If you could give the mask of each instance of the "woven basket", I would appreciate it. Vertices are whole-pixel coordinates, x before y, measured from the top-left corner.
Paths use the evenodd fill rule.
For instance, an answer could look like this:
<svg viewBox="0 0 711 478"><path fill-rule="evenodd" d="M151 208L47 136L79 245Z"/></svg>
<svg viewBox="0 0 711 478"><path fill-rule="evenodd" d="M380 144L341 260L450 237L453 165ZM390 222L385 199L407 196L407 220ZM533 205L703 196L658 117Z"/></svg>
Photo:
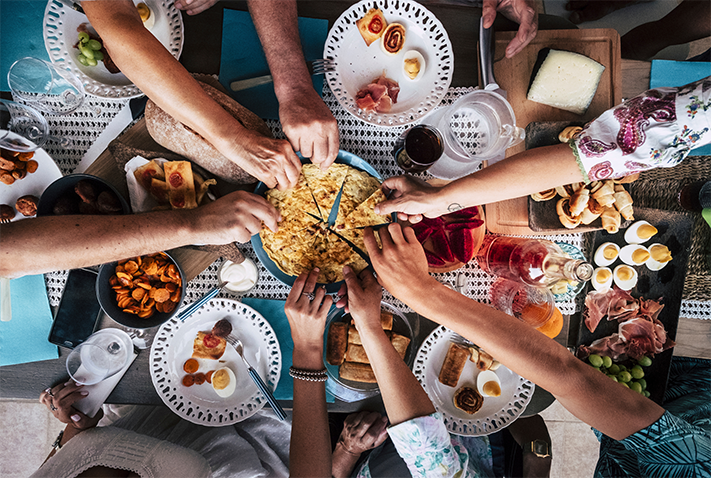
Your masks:
<svg viewBox="0 0 711 478"><path fill-rule="evenodd" d="M680 164L671 168L659 168L641 173L638 180L630 184L630 193L634 198L634 206L654 208L672 211L684 212L693 216L694 222L692 233L692 239L683 294L683 298L689 300L711 300L711 229L699 213L690 213L679 206L677 199L678 192L686 185L694 181L711 178L711 156L689 156Z"/></svg>

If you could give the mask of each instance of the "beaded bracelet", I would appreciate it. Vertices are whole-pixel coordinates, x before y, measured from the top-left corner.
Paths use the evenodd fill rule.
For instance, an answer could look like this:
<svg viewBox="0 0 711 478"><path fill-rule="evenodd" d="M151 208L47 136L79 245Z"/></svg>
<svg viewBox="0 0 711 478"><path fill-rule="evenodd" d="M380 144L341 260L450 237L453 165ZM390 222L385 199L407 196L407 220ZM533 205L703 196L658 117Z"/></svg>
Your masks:
<svg viewBox="0 0 711 478"><path fill-rule="evenodd" d="M315 371L299 369L295 368L292 366L289 370L289 374L292 378L306 381L321 382L325 382L328 378L326 374L326 369Z"/></svg>

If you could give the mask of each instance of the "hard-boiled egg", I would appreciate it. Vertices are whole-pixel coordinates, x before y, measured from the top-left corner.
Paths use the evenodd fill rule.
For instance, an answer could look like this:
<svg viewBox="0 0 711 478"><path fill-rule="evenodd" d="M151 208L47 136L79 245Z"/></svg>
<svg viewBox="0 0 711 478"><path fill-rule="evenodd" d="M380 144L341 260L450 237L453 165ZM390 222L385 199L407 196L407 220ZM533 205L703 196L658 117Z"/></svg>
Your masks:
<svg viewBox="0 0 711 478"><path fill-rule="evenodd" d="M155 15L152 9L145 4L146 3L141 2L136 5L136 7L140 15L145 28L151 30L155 23Z"/></svg>
<svg viewBox="0 0 711 478"><path fill-rule="evenodd" d="M671 254L668 248L662 244L656 243L649 246L650 257L645 264L650 270L655 271L661 270L668 263L672 260Z"/></svg>
<svg viewBox="0 0 711 478"><path fill-rule="evenodd" d="M412 81L419 81L426 69L426 63L422 54L416 50L410 50L403 56L403 70L405 78Z"/></svg>
<svg viewBox="0 0 711 478"><path fill-rule="evenodd" d="M659 231L647 221L641 220L634 223L625 231L624 238L628 244L642 244L648 240Z"/></svg>
<svg viewBox="0 0 711 478"><path fill-rule="evenodd" d="M611 269L607 267L600 267L595 269L591 282L595 290L603 292L611 288L613 281L613 274Z"/></svg>
<svg viewBox="0 0 711 478"><path fill-rule="evenodd" d="M620 251L619 257L625 264L630 265L636 265L636 266L644 264L650 258L650 254L647 248L641 245L637 244L631 244L623 247Z"/></svg>
<svg viewBox="0 0 711 478"><path fill-rule="evenodd" d="M230 396L234 393L236 386L236 378L232 370L226 366L215 371L211 379L213 388L220 397L226 398Z"/></svg>
<svg viewBox="0 0 711 478"><path fill-rule="evenodd" d="M495 372L488 370L479 373L477 377L477 389L482 396L497 397L501 395L501 386L500 381Z"/></svg>
<svg viewBox="0 0 711 478"><path fill-rule="evenodd" d="M596 251L594 257L594 261L598 266L602 267L606 267L612 264L616 261L619 254L620 249L618 245L611 242L607 242L600 245Z"/></svg>
<svg viewBox="0 0 711 478"><path fill-rule="evenodd" d="M638 281L638 275L637 271L633 268L627 265L619 265L614 269L613 276L613 280L615 284L621 289L627 291L633 289L636 285Z"/></svg>

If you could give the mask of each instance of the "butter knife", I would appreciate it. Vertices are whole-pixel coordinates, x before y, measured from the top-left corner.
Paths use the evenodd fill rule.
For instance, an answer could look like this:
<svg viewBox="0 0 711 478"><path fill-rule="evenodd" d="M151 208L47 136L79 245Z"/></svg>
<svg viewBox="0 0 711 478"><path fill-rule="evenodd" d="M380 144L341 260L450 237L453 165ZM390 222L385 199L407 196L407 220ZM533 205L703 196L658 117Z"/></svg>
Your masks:
<svg viewBox="0 0 711 478"><path fill-rule="evenodd" d="M273 78L270 74L251 78L241 80L237 80L230 83L230 89L233 91L240 91L271 83L273 82ZM313 61L307 61L306 64L310 75L314 75Z"/></svg>

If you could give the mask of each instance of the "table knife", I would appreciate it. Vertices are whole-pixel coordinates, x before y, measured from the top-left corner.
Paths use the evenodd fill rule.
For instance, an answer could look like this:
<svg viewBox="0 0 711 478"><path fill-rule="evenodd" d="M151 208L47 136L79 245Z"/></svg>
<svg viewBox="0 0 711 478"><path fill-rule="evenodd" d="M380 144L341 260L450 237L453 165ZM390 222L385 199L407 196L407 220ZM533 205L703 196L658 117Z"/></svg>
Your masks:
<svg viewBox="0 0 711 478"><path fill-rule="evenodd" d="M237 80L230 83L230 89L233 91L240 91L263 85L273 83L273 78L271 74L241 80ZM313 61L307 61L306 63L309 73L309 75L313 75Z"/></svg>

